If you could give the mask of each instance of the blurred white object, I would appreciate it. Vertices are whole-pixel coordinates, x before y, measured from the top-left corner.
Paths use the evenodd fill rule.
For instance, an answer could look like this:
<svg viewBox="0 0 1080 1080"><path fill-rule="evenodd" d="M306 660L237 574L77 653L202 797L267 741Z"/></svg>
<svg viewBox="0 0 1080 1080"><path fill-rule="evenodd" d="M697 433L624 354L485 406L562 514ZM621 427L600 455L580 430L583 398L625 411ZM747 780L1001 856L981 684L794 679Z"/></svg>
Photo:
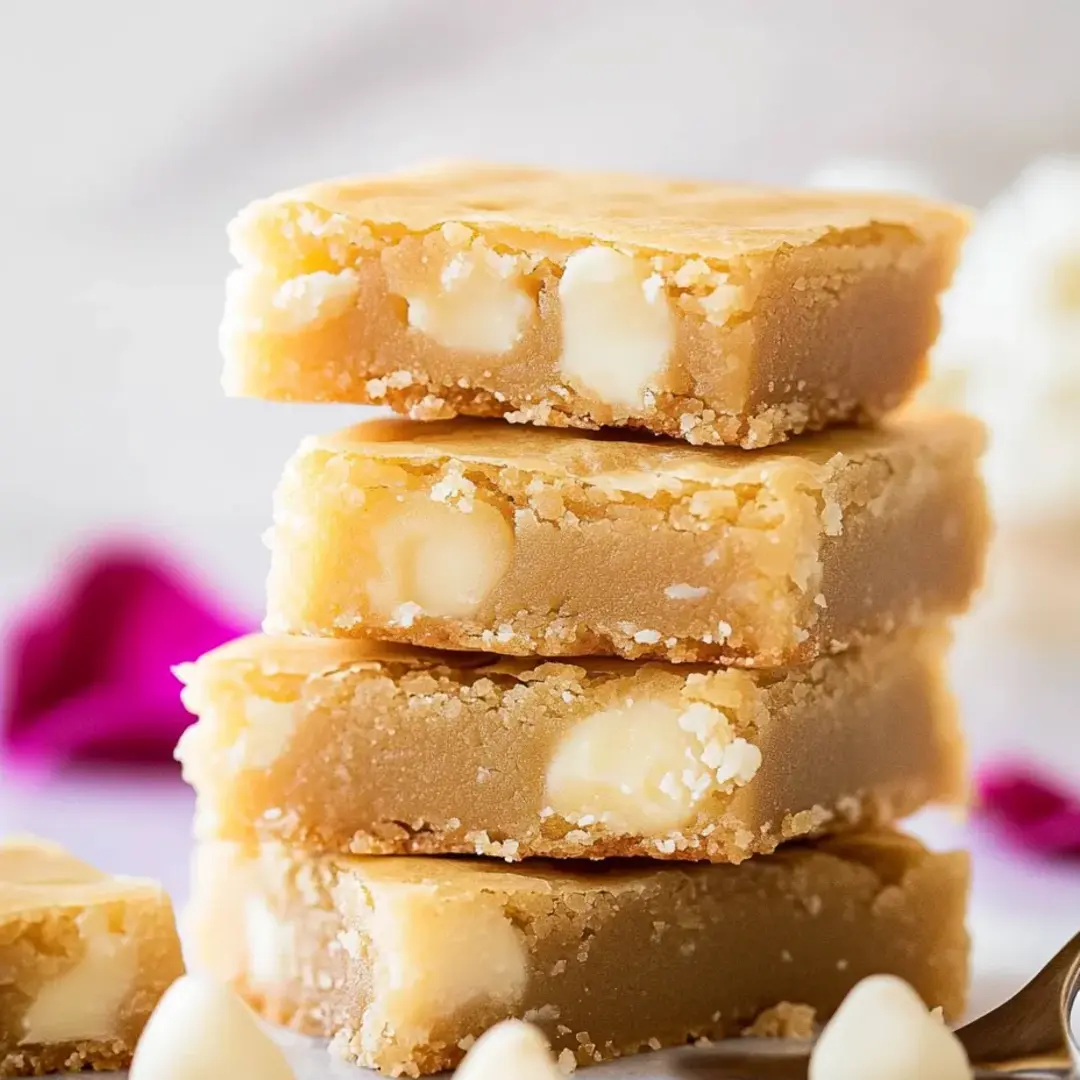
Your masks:
<svg viewBox="0 0 1080 1080"><path fill-rule="evenodd" d="M163 996L146 1027L136 1049L129 1080L245 1080L295 1080L295 1076L282 1051L263 1030L249 1008L227 987L205 977L188 975L177 980Z"/></svg>
<svg viewBox="0 0 1080 1080"><path fill-rule="evenodd" d="M995 757L1018 757L1066 783L1080 783L1080 729L1075 722L1080 683L1074 652L1080 640L1080 158L1056 157L1034 161L978 218L943 306L944 327L933 357L935 377L924 396L929 401L974 412L988 424L990 441L984 469L997 526L983 593L973 614L960 625L952 668L976 762Z"/></svg>
<svg viewBox="0 0 1080 1080"><path fill-rule="evenodd" d="M454 1075L455 1080L564 1080L564 1074L556 1064L548 1043L541 1031L533 1025L517 1020L507 1020L497 1024L484 1033L472 1047Z"/></svg>
<svg viewBox="0 0 1080 1080"><path fill-rule="evenodd" d="M941 198L940 192L937 185L928 173L911 164L875 159L852 158L833 161L818 168L806 178L806 186L822 189L850 191L880 191L918 195L930 198Z"/></svg>
<svg viewBox="0 0 1080 1080"><path fill-rule="evenodd" d="M1061 524L1080 530L1080 159L1046 158L1028 167L1011 187L989 204L967 242L954 285L945 298L943 332L934 357L939 379L931 392L982 417L991 426L992 442L986 461L986 474L998 523L1030 532Z"/></svg>
<svg viewBox="0 0 1080 1080"><path fill-rule="evenodd" d="M941 1019L931 1014L913 989L901 979L887 975L876 975L864 979L852 989L823 1031L813 1049L809 1070L809 1080L865 1080L868 1076L880 1080L970 1080L971 1072L963 1047Z"/></svg>

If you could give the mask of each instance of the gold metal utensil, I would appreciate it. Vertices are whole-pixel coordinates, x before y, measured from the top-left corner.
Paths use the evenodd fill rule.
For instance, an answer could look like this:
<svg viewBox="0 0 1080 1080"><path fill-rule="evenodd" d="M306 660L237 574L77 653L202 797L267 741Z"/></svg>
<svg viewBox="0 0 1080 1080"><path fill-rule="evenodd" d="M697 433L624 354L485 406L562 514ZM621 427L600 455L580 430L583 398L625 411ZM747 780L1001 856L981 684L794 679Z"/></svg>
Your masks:
<svg viewBox="0 0 1080 1080"><path fill-rule="evenodd" d="M973 1080L1058 1080L1076 1075L1066 1062L1067 1056L1080 1063L1080 1039L1069 1023L1072 1010L1080 995L1080 934L1075 935L1013 998L956 1031L971 1061L977 1065ZM808 1045L791 1050L753 1053L740 1048L688 1051L677 1060L678 1073L690 1080L807 1080L810 1050ZM1007 1063L1049 1059L1050 1064L1011 1066Z"/></svg>

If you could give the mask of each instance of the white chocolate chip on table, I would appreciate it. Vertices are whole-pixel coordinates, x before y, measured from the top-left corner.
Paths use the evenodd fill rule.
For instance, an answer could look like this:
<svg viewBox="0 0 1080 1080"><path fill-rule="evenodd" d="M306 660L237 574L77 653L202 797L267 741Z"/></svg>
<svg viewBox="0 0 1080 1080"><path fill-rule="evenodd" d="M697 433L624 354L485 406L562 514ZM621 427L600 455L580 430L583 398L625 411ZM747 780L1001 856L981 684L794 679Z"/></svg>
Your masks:
<svg viewBox="0 0 1080 1080"><path fill-rule="evenodd" d="M564 1074L557 1065L548 1043L541 1031L533 1025L518 1020L506 1020L492 1027L476 1041L454 1075L455 1080L564 1080Z"/></svg>
<svg viewBox="0 0 1080 1080"><path fill-rule="evenodd" d="M875 975L865 979L853 988L823 1031L812 1052L808 1080L930 1080L970 1080L971 1070L962 1045L939 1017L930 1013L914 989L901 979L888 975Z"/></svg>
<svg viewBox="0 0 1080 1080"><path fill-rule="evenodd" d="M181 978L166 992L148 1023L136 1049L128 1080L295 1080L294 1074L282 1051L262 1028L252 1011L227 987L207 977L189 975Z"/></svg>

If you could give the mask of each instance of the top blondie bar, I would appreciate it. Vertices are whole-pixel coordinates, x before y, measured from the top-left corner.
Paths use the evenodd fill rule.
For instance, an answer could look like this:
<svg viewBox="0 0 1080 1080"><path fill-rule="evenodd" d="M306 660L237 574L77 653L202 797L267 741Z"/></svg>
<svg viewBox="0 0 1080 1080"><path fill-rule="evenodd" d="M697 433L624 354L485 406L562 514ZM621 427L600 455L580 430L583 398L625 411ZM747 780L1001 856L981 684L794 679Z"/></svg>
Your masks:
<svg viewBox="0 0 1080 1080"><path fill-rule="evenodd" d="M964 211L905 196L805 191L474 164L446 164L386 176L321 182L253 203L230 226L231 249L241 265L230 277L221 336L227 393L281 400L383 403L418 420L481 415L551 427L637 427L697 444L766 446L835 422L872 421L902 403L920 383L939 324L938 297L949 282L968 221Z"/></svg>

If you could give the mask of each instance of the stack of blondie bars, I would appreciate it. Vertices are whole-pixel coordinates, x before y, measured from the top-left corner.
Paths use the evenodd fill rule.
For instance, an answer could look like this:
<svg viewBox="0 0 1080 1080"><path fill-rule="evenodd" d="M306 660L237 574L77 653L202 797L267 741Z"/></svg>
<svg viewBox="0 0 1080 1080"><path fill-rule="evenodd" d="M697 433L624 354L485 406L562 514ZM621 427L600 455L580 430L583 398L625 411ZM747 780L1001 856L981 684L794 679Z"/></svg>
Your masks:
<svg viewBox="0 0 1080 1080"><path fill-rule="evenodd" d="M978 468L983 432L963 415L893 414L920 382L966 219L957 211L904 197L811 193L493 167L447 166L381 178L317 184L249 206L230 228L235 257L222 333L228 392L271 399L385 404L401 415L306 441L288 464L276 495L265 635L237 641L182 669L187 704L199 717L178 750L197 797L196 959L235 985L268 1019L331 1039L351 1060L411 1076L452 1066L489 1025L513 1015L540 1023L566 1067L695 1039L800 1029L829 1014L865 974L892 971L955 1016L966 993L965 857L930 853L891 824L928 803L964 797L962 739L943 674L948 618L964 609L980 579L988 522Z"/></svg>

